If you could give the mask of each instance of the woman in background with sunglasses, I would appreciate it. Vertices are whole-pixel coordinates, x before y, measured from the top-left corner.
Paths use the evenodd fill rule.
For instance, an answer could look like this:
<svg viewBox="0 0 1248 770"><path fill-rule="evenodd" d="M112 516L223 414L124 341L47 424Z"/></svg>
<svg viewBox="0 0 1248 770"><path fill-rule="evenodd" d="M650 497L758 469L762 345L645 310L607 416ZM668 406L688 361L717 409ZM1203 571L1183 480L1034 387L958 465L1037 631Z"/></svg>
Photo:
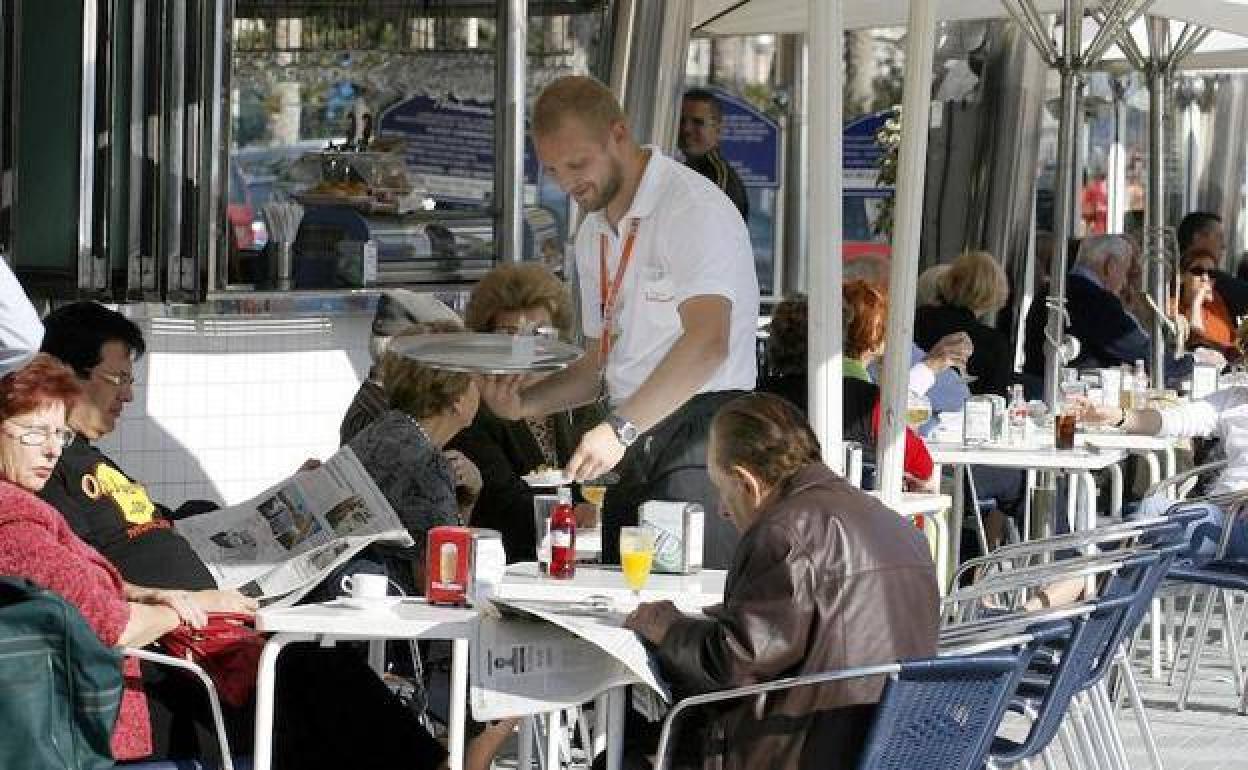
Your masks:
<svg viewBox="0 0 1248 770"><path fill-rule="evenodd" d="M1231 363L1240 360L1243 355L1236 342L1236 325L1227 304L1215 289L1216 255L1208 249L1193 248L1181 260L1179 311L1190 323L1189 348L1199 346L1212 348L1223 354Z"/></svg>

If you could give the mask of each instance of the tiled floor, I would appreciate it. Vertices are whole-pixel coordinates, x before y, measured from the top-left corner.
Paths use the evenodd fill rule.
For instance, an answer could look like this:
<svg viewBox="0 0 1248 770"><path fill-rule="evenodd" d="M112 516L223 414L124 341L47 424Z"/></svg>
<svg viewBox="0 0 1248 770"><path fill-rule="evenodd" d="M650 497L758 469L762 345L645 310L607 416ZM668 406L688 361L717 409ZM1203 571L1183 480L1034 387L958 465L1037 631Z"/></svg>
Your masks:
<svg viewBox="0 0 1248 770"><path fill-rule="evenodd" d="M1248 716L1240 716L1237 711L1239 698L1235 693L1226 656L1219 647L1209 646L1197 675L1187 709L1180 713L1175 707L1182 671L1172 687L1165 683L1168 667L1164 667L1161 680L1153 680L1148 670L1148 639L1140 642L1135 667L1150 724L1155 734L1164 770L1248 770ZM1119 714L1119 721L1131 768L1152 768L1133 712L1125 707ZM1059 767L1068 767L1062 751L1058 748L1055 752Z"/></svg>

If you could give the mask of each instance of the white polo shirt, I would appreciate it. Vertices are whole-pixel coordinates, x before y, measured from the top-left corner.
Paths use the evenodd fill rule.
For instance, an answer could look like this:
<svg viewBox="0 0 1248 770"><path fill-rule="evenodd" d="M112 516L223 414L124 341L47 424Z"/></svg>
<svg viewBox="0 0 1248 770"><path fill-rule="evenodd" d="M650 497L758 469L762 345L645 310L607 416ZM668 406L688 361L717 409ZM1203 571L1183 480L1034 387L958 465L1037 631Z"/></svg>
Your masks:
<svg viewBox="0 0 1248 770"><path fill-rule="evenodd" d="M720 295L731 302L729 355L698 391L753 390L756 383L755 343L759 301L759 290L748 230L730 199L706 178L649 146L651 154L632 204L614 232L602 211L589 213L576 236L576 254L582 304L582 325L585 336L598 339L603 330L600 294L600 234L606 234L608 285L616 273L633 218L639 219L635 245L615 304L616 338L607 361L606 382L612 404L627 399L647 379L683 332L678 309L685 300L698 295Z"/></svg>

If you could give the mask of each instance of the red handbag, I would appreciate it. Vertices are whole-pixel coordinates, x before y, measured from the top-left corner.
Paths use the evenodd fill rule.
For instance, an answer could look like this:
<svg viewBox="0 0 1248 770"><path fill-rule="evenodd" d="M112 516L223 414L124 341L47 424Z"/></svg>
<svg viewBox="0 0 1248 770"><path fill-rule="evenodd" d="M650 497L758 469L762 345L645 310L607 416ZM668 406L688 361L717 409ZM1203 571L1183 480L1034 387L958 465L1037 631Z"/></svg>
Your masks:
<svg viewBox="0 0 1248 770"><path fill-rule="evenodd" d="M254 691L260 658L266 639L253 628L253 617L240 613L209 613L207 625L197 629L184 624L163 636L159 641L170 655L192 661L200 665L211 677L222 700L236 708L246 704Z"/></svg>

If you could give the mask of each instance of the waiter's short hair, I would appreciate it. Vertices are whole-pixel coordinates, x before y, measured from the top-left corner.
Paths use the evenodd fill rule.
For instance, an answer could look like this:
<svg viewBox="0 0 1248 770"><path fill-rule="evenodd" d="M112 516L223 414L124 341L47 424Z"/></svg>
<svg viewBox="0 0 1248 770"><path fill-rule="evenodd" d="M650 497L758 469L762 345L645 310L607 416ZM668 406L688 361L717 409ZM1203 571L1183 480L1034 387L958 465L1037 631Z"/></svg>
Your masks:
<svg viewBox="0 0 1248 770"><path fill-rule="evenodd" d="M573 116L594 134L604 134L617 122L626 122L626 117L615 95L602 83L589 76L571 75L559 78L550 83L538 96L533 106L531 120L532 131L535 136L549 135L559 130L565 118Z"/></svg>
<svg viewBox="0 0 1248 770"><path fill-rule="evenodd" d="M777 487L809 464L821 462L821 452L818 440L798 407L782 397L765 393L752 393L732 400L719 409L711 423L710 439L716 464L724 471L737 465L748 470L770 487Z"/></svg>
<svg viewBox="0 0 1248 770"><path fill-rule="evenodd" d="M59 307L43 319L45 330L41 350L55 357L72 368L78 377L85 379L90 377L92 369L100 363L102 347L109 342L120 342L136 360L145 353L146 347L142 332L135 323L118 312L93 301L78 301Z"/></svg>

